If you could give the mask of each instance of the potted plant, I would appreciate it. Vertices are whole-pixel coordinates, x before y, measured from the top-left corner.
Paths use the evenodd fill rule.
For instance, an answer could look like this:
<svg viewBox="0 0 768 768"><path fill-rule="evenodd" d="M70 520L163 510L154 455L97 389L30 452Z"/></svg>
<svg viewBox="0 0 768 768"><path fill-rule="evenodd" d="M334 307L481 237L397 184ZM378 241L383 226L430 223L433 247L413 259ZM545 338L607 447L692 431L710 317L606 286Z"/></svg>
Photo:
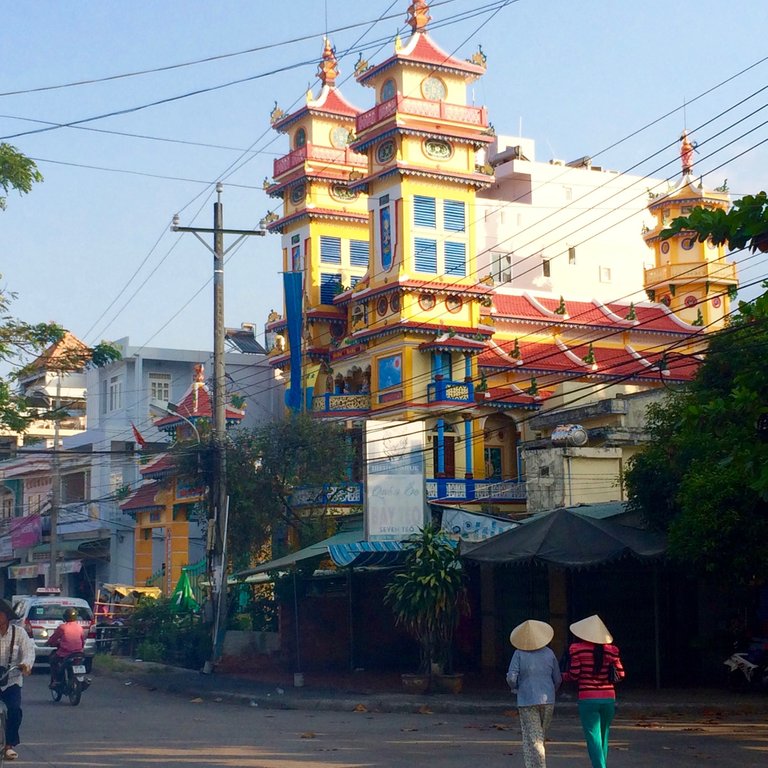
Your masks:
<svg viewBox="0 0 768 768"><path fill-rule="evenodd" d="M418 683L424 690L432 684L439 689L448 689L440 683L453 683L447 687L453 690L462 677L444 674L451 671L451 655L454 632L459 620L469 609L465 574L455 543L434 525L428 525L407 542L407 554L404 568L393 576L386 588L384 601L393 609L397 626L403 627L418 643L420 656L419 671L420 681L414 681L412 676L402 676L406 689L413 690Z"/></svg>

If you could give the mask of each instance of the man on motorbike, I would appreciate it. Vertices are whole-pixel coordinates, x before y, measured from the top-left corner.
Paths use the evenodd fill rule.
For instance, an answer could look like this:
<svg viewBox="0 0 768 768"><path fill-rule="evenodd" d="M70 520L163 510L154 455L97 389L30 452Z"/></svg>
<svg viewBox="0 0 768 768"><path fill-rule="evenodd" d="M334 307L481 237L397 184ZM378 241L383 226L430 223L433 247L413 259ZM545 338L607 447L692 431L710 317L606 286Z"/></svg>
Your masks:
<svg viewBox="0 0 768 768"><path fill-rule="evenodd" d="M58 626L45 644L57 648L50 656L50 688L55 689L64 660L70 654L82 652L85 644L85 634L83 629L77 621L78 617L78 612L76 608L70 607L63 612L63 623Z"/></svg>

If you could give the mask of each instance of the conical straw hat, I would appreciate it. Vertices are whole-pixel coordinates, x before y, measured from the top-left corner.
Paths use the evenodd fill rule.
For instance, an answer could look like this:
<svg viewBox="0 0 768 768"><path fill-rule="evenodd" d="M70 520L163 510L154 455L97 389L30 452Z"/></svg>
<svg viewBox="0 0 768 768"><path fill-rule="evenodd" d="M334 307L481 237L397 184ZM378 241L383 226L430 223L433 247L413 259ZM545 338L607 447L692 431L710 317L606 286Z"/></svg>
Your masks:
<svg viewBox="0 0 768 768"><path fill-rule="evenodd" d="M531 651L540 649L546 646L552 639L554 634L554 630L548 623L536 620L526 620L513 629L510 635L510 642L515 648L525 651Z"/></svg>
<svg viewBox="0 0 768 768"><path fill-rule="evenodd" d="M602 645L613 643L613 638L605 625L598 615L592 615L570 625L570 631L577 637L588 642Z"/></svg>

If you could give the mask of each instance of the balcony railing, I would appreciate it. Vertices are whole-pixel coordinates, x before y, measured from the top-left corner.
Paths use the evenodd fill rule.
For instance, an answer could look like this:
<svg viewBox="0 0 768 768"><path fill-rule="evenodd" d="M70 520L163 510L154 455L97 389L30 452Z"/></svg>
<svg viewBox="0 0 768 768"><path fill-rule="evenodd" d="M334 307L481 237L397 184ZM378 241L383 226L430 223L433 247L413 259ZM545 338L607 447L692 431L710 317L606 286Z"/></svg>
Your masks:
<svg viewBox="0 0 768 768"><path fill-rule="evenodd" d="M359 115L356 120L356 133L359 134L396 113L436 119L442 122L468 123L482 129L488 128L486 111L484 107L479 107L451 104L441 101L432 101L410 97L396 96Z"/></svg>
<svg viewBox="0 0 768 768"><path fill-rule="evenodd" d="M363 504L363 484L358 482L352 482L341 484L326 484L322 486L302 487L294 489L291 499L291 507L320 506L357 506Z"/></svg>
<svg viewBox="0 0 768 768"><path fill-rule="evenodd" d="M437 380L427 385L427 399L428 403L448 402L463 403L474 402L474 387L472 382L461 382L446 380Z"/></svg>
<svg viewBox="0 0 768 768"><path fill-rule="evenodd" d="M292 151L288 154L275 160L273 164L273 177L277 178L288 171L307 161L315 161L359 167L367 167L367 158L347 148L336 148L319 146L309 143Z"/></svg>
<svg viewBox="0 0 768 768"><path fill-rule="evenodd" d="M687 263L669 264L645 270L645 284L651 287L671 282L679 282L688 283L692 281L709 280L736 284L737 280L735 264L720 260L716 260L701 264L697 262Z"/></svg>
<svg viewBox="0 0 768 768"><path fill-rule="evenodd" d="M336 394L326 393L312 398L312 409L314 413L365 412L369 411L371 402L369 394Z"/></svg>
<svg viewBox="0 0 768 768"><path fill-rule="evenodd" d="M527 496L525 480L516 479L503 481L453 478L429 478L426 482L426 491L428 500L474 501L478 500L497 501L525 501Z"/></svg>

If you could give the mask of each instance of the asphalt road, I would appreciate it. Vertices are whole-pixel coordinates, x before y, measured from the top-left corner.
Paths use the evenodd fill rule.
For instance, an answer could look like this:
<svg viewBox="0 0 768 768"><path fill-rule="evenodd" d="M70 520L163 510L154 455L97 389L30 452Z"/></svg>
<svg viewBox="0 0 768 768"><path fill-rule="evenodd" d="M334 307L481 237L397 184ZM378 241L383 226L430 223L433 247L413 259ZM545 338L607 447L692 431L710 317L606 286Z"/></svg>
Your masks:
<svg viewBox="0 0 768 768"><path fill-rule="evenodd" d="M97 677L78 707L50 701L46 671L36 671L24 684L24 721L17 765L64 768L145 768L193 766L220 766L250 768L407 768L427 764L450 768L484 765L523 766L515 709L501 715L450 715L430 713L428 709L419 714L388 714L365 711L332 712L326 711L274 710L153 691L118 679ZM670 715L662 720L617 717L612 733L611 768L686 767L748 768L768 765L768 723L762 718L737 714L719 714L715 711L702 716ZM556 714L547 749L549 768L589 766L578 723L571 712Z"/></svg>

